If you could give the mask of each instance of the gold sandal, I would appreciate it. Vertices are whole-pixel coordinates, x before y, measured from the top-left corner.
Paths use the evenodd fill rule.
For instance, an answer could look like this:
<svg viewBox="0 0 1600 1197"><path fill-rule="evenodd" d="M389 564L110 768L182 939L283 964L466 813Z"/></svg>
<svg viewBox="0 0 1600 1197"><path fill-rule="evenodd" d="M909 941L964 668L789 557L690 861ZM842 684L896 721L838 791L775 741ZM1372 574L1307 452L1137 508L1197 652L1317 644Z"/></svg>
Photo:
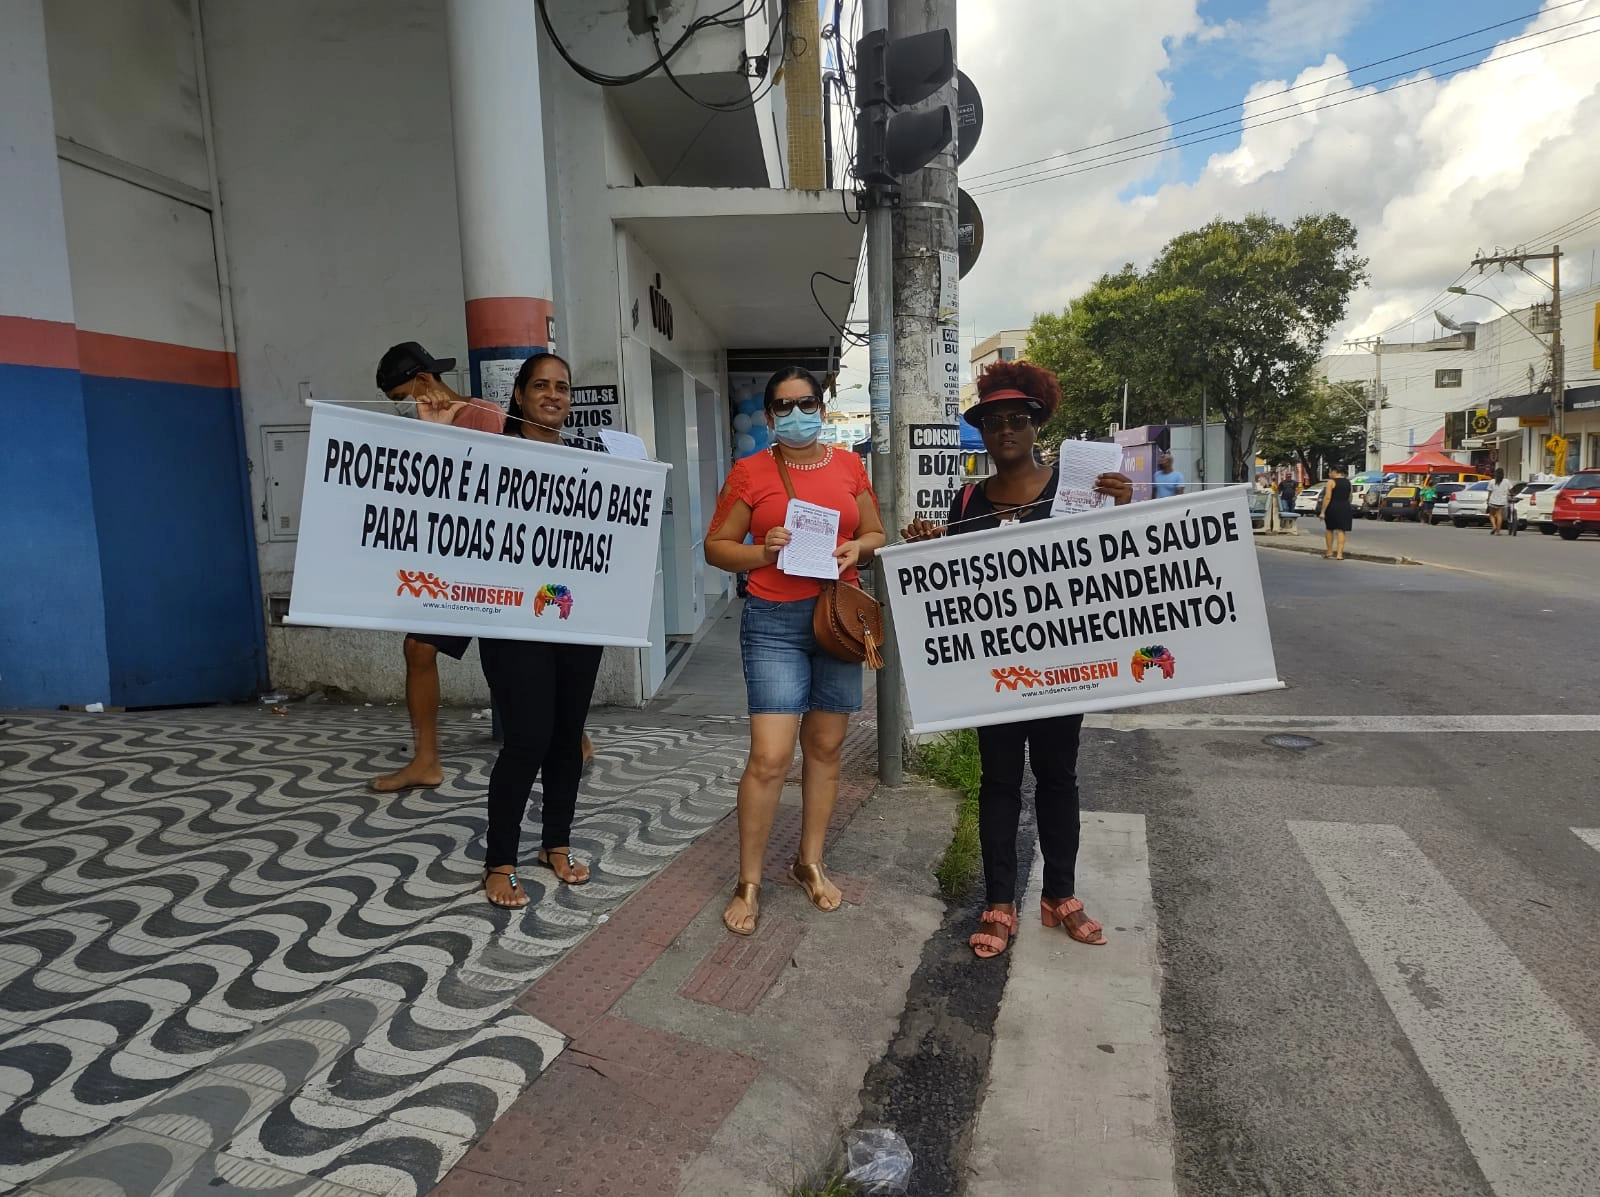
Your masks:
<svg viewBox="0 0 1600 1197"><path fill-rule="evenodd" d="M759 905L758 898L760 887L759 883L738 882L735 887L734 899L745 903L750 913L750 927L744 928L734 925L729 919L729 912L725 911L723 918L725 928L732 933L743 936L753 935L759 923Z"/></svg>
<svg viewBox="0 0 1600 1197"><path fill-rule="evenodd" d="M823 884L828 882L820 862L813 864L802 864L797 856L789 871L790 877L804 889L814 907L823 912L831 912L838 909L842 902L842 897L831 907L822 905L820 898Z"/></svg>

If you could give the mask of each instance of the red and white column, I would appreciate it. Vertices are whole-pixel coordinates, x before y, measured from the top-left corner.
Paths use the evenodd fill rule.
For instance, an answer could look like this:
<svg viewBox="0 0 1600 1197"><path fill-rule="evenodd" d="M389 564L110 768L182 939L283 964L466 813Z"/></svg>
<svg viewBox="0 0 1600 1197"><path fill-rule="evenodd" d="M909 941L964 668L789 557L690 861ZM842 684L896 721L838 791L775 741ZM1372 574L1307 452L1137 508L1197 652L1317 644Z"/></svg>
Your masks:
<svg viewBox="0 0 1600 1197"><path fill-rule="evenodd" d="M517 369L527 357L551 350L556 339L539 64L537 6L530 0L447 0L447 16L457 192L466 305L468 352L474 394L505 404Z"/></svg>

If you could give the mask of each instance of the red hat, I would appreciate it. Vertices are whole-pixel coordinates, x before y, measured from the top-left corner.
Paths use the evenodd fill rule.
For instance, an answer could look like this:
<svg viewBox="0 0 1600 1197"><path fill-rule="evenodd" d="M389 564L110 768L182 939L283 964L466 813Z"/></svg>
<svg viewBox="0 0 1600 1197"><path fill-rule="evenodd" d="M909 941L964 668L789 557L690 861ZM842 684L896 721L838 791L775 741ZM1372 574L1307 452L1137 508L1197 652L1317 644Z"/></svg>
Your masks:
<svg viewBox="0 0 1600 1197"><path fill-rule="evenodd" d="M1022 361L997 361L985 368L976 379L977 402L964 413L964 419L975 427L980 427L981 409L985 404L1005 400L1022 400L1041 423L1049 419L1060 404L1060 384L1052 372Z"/></svg>

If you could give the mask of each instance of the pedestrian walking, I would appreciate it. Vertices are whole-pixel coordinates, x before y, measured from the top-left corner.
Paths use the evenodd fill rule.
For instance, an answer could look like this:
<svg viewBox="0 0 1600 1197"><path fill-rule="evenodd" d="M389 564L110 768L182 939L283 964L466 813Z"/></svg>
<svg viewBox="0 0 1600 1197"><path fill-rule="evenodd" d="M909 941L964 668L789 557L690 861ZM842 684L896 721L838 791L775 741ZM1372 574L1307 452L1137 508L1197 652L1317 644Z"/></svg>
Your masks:
<svg viewBox="0 0 1600 1197"><path fill-rule="evenodd" d="M1507 508L1510 497L1510 484L1507 480L1503 468L1497 468L1489 489L1487 507L1491 530L1490 535L1499 535L1504 525Z"/></svg>
<svg viewBox="0 0 1600 1197"><path fill-rule="evenodd" d="M731 573L747 573L748 596L741 615L740 642L749 713L750 752L738 789L739 869L734 895L722 918L729 932L752 935L759 920L759 893L769 835L798 737L802 755L802 825L799 851L789 870L817 910L832 911L840 904L840 892L824 873L822 855L838 791L840 755L849 716L863 705L863 665L829 655L817 644L812 621L822 585L818 578L787 573L777 563L792 534L785 526L791 497L826 508L839 515L834 556L841 583L855 583L858 567L885 543L881 517L860 456L820 442L825 403L821 385L807 369L792 365L771 375L764 392L764 413L776 443L768 450L738 460L726 481L704 543L707 564Z"/></svg>
<svg viewBox="0 0 1600 1197"><path fill-rule="evenodd" d="M1340 466L1330 469L1330 479L1323 492L1320 515L1325 525L1325 558L1343 561L1347 536L1353 526L1352 488L1345 471Z"/></svg>
<svg viewBox="0 0 1600 1197"><path fill-rule="evenodd" d="M393 345L381 358L376 371L376 386L395 404L413 409L418 420L487 432L500 432L505 416L494 402L458 395L440 377L455 368L455 358L435 359L416 341ZM402 769L373 779L370 787L377 792L394 792L414 787L431 788L443 783L437 728L440 691L437 658L440 651L459 661L471 643L471 637L415 633L406 635L402 645L406 670L406 702L413 733L413 757Z"/></svg>
<svg viewBox="0 0 1600 1197"><path fill-rule="evenodd" d="M565 884L581 885L589 881L589 868L572 857L571 832L584 760L584 728L602 656L601 646L560 642L481 638L479 649L483 672L503 725L504 740L491 772L487 796L488 820L484 882L487 899L497 907L520 908L530 901L517 875L521 827L534 780L542 780L541 845L536 860ZM594 448L594 442L565 439L561 431L571 404L571 369L565 361L551 352L528 358L518 371L507 413L500 418L503 432L533 441L576 448Z"/></svg>
<svg viewBox="0 0 1600 1197"><path fill-rule="evenodd" d="M1077 761L1083 716L1075 714L977 728L981 771L979 795L979 832L987 903L969 943L976 955L987 960L1004 952L1017 932L1016 891L1019 871L1017 845L1024 763L1030 764L1034 775L1036 819L1044 869L1041 918L1044 927L1062 926L1074 941L1099 946L1106 942L1101 925L1088 916L1075 891L1080 825ZM1034 451L1038 430L1061 402L1055 375L1023 362L998 362L987 368L977 379L978 401L964 416L980 430L995 473L983 483L967 485L957 496L943 527L918 519L902 531L906 540L921 540L1049 518L1059 479L1058 470L1038 463ZM1121 505L1132 500L1133 481L1119 472L1099 475L1095 489Z"/></svg>

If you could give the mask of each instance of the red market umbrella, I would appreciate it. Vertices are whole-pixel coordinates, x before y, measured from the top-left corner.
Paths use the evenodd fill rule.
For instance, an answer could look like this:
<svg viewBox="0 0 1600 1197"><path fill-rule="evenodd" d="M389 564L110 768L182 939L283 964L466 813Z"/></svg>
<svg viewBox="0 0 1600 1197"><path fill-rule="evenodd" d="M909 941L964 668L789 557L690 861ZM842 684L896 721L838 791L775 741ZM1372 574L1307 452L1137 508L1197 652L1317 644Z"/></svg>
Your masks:
<svg viewBox="0 0 1600 1197"><path fill-rule="evenodd" d="M1433 449L1420 449L1405 461L1393 464L1383 464L1384 473L1407 474L1423 474L1457 472L1480 472L1469 464L1465 464Z"/></svg>

